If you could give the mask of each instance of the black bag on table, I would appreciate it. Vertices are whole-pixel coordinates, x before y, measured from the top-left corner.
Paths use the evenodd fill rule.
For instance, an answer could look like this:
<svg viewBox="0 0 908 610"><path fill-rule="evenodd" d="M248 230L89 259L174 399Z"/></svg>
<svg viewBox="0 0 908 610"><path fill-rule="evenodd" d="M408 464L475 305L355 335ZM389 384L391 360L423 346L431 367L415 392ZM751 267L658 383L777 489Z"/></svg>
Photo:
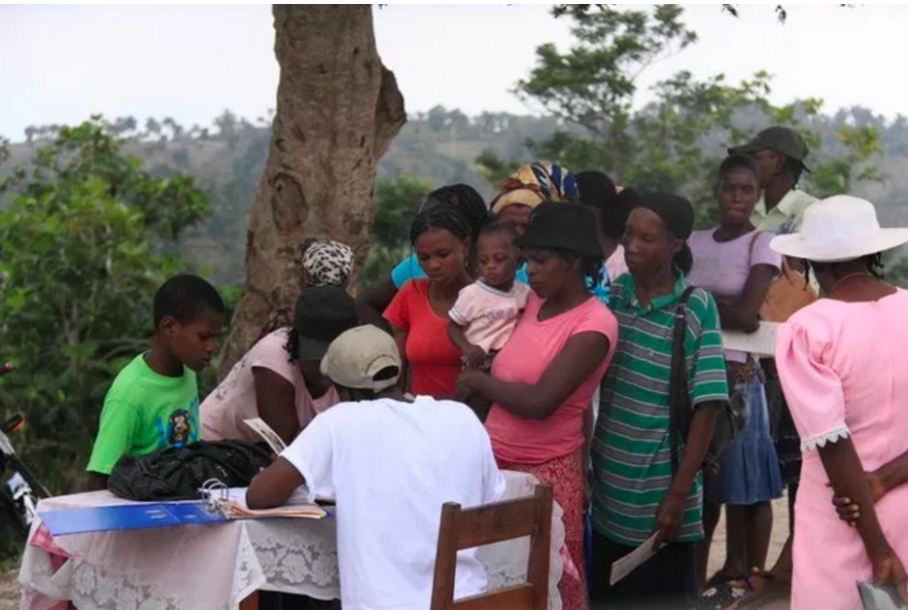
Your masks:
<svg viewBox="0 0 908 610"><path fill-rule="evenodd" d="M199 489L212 480L216 480L228 487L246 487L260 470L268 466L272 460L271 452L267 447L243 441L199 441L180 448L172 447L139 457L123 456L114 467L108 479L108 489L117 496L134 501L159 501L200 499Z"/></svg>

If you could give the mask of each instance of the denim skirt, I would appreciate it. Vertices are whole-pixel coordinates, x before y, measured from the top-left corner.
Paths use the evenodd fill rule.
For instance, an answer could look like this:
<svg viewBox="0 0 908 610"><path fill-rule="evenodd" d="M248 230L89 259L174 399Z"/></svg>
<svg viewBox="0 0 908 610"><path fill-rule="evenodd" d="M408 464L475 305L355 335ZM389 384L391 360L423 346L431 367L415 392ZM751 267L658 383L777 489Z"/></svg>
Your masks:
<svg viewBox="0 0 908 610"><path fill-rule="evenodd" d="M738 383L734 390L743 399L746 415L745 425L740 435L725 450L719 458L719 470L708 482L710 501L734 505L749 505L778 498L782 496L782 485L780 469L775 447L770 431L767 402L763 384L758 377L752 381Z"/></svg>

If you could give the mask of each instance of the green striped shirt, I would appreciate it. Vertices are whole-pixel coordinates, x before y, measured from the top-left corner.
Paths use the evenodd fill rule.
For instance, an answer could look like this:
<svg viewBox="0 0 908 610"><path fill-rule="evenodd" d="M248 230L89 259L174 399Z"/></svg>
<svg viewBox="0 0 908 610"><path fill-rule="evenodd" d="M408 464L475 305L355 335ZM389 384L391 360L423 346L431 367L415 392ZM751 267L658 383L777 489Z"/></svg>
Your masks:
<svg viewBox="0 0 908 610"><path fill-rule="evenodd" d="M633 275L625 274L612 285L610 306L619 323L619 339L614 356L602 385L599 415L592 448L595 481L593 491L593 523L595 530L621 544L636 546L645 541L653 531L656 511L672 480L668 400L674 314L678 300L689 283L680 276L672 294L654 299L644 308L638 303ZM717 307L711 296L701 288L690 294L687 307L687 329L684 347L690 397L693 406L709 401L722 401L728 398L727 379ZM684 517L677 541L688 542L702 539L702 481L698 475L686 500Z"/></svg>

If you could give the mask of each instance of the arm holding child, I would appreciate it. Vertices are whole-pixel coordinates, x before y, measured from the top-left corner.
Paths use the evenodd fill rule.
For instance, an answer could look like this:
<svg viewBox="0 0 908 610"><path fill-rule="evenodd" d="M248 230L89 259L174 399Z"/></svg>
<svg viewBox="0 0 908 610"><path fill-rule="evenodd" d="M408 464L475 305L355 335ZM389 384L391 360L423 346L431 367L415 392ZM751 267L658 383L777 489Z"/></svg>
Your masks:
<svg viewBox="0 0 908 610"><path fill-rule="evenodd" d="M452 319L448 324L447 334L452 343L463 353L469 367L479 368L486 361L487 355L483 348L469 342L465 335L464 328Z"/></svg>
<svg viewBox="0 0 908 610"><path fill-rule="evenodd" d="M457 382L458 390L470 393L478 392L512 414L529 419L544 419L552 415L600 365L609 353L610 341L603 333L592 331L584 331L571 336L557 356L546 368L536 384L501 381L475 369L464 370Z"/></svg>

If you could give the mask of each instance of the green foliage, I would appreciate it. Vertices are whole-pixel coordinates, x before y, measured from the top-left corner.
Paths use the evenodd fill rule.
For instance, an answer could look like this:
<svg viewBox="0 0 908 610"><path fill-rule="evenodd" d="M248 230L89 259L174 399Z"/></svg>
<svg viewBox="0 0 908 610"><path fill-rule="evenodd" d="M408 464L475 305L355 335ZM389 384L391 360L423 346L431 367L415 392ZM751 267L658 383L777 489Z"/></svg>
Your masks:
<svg viewBox="0 0 908 610"><path fill-rule="evenodd" d="M400 174L391 180L377 180L374 194L375 214L373 228L373 241L367 263L359 279L359 285L365 289L377 281L387 277L391 270L409 252L409 233L410 225L421 203L432 188L431 182L425 179L417 179L405 174Z"/></svg>
<svg viewBox="0 0 908 610"><path fill-rule="evenodd" d="M844 150L843 154L819 164L811 171L809 179L813 187L811 192L819 197L826 197L836 194L850 193L855 182L860 181L869 181L878 182L882 180L882 176L876 167L867 164L875 154L882 154L879 131L874 127L857 128L846 125L836 129L836 137Z"/></svg>
<svg viewBox="0 0 908 610"><path fill-rule="evenodd" d="M758 130L774 123L800 128L814 153L810 159L815 167L811 189L821 196L851 190L855 181L878 178L867 163L873 154L882 151L876 126L852 127L844 124L836 130L836 156L816 163L821 138L804 123L818 118L823 101L811 98L778 108L769 102L771 76L764 71L733 85L721 74L701 80L684 70L657 84L652 89L654 100L641 108L637 102L637 80L650 65L697 42L696 33L686 28L681 20L684 9L677 5L658 5L650 11L621 9L608 5L558 5L553 10L554 17L570 19L575 44L564 54L548 43L537 48L537 61L528 78L517 83L517 92L526 102L534 102L563 121L565 127L544 140L527 142L536 157L560 163L576 171L594 168L603 170L620 185L632 185L645 190L662 190L686 193L695 204L700 227L715 222L716 208L713 196L714 173L728 145L745 141ZM476 159L488 177L497 179L511 164L488 152Z"/></svg>
<svg viewBox="0 0 908 610"><path fill-rule="evenodd" d="M58 128L54 141L36 150L30 166L16 171L1 185L9 202L0 213L0 269L3 275L3 288L0 292L0 348L3 358L14 363L17 370L3 379L0 389L0 405L25 412L29 421L22 452L38 476L56 493L69 492L82 476L103 400L114 375L134 356L147 348L152 332L151 303L154 290L170 275L182 269L178 256L162 252L163 247L208 213L207 201L188 176L176 175L159 179L147 173L136 158L124 153L120 142L99 116L78 126Z"/></svg>
<svg viewBox="0 0 908 610"><path fill-rule="evenodd" d="M432 188L431 182L425 179L418 179L406 174L400 174L391 180L377 180L374 195L375 213L373 227L373 238L377 244L389 247L405 246L409 240L409 227L421 203Z"/></svg>

